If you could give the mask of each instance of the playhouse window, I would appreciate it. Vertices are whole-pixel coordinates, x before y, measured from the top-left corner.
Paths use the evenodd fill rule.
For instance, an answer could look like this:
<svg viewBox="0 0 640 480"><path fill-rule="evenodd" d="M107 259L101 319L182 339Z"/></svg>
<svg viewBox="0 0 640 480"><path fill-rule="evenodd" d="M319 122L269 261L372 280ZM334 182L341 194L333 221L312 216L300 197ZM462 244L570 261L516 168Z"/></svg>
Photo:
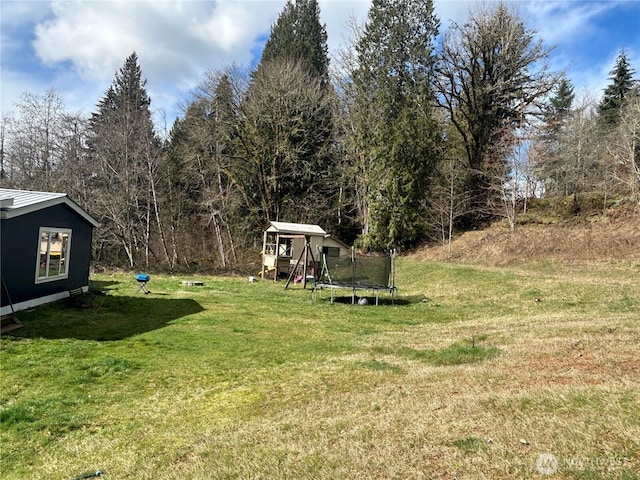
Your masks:
<svg viewBox="0 0 640 480"><path fill-rule="evenodd" d="M281 237L281 241L279 245L279 249L278 256L283 257L292 257L293 255L292 248L293 250L293 240L290 238L286 238L282 239Z"/></svg>
<svg viewBox="0 0 640 480"><path fill-rule="evenodd" d="M68 278L68 268L71 237L72 230L44 227L40 229L39 241L38 264L36 270L36 282L41 282Z"/></svg>

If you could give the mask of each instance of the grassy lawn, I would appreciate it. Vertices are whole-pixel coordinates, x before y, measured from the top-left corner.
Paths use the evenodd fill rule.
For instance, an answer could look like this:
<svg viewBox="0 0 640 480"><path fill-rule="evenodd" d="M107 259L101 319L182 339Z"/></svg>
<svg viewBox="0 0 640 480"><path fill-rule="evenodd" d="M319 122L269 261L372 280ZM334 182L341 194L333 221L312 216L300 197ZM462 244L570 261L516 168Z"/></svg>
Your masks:
<svg viewBox="0 0 640 480"><path fill-rule="evenodd" d="M149 295L138 293L134 275L99 275L92 278L92 288L105 292L81 307L58 303L18 314L25 326L1 338L0 367L0 474L3 479L68 479L100 469L108 479L251 479L484 478L638 479L640 460L640 266L632 264L588 264L573 266L544 263L502 268L397 259L399 297L393 306L383 294L380 306L357 306L344 301L330 302L328 291L314 301L310 292L270 282L249 283L246 278L152 276ZM182 287L184 279L202 280L204 286Z"/></svg>

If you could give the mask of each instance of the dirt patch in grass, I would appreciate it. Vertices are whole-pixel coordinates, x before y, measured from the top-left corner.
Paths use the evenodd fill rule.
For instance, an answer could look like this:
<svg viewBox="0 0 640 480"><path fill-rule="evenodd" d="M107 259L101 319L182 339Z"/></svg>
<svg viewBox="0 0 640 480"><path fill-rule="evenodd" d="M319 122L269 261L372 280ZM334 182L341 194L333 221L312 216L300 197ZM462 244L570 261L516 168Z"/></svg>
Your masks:
<svg viewBox="0 0 640 480"><path fill-rule="evenodd" d="M509 382L505 382L505 388L524 391L535 390L542 388L556 388L560 386L569 386L580 388L591 386L625 387L635 382L637 367L637 346L640 341L638 332L624 331L614 331L610 334L591 334L585 333L573 334L569 329L565 335L547 339L542 331L539 338L523 339L505 349L505 356L507 360L501 368L502 373ZM577 322L573 325L566 325L575 328L586 328L583 322Z"/></svg>

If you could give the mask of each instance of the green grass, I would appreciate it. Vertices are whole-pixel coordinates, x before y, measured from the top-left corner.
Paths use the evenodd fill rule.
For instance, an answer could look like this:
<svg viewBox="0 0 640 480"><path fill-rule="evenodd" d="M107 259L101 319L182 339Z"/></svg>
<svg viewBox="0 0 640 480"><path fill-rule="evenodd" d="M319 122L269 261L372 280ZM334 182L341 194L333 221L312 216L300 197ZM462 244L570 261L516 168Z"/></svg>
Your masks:
<svg viewBox="0 0 640 480"><path fill-rule="evenodd" d="M480 438L474 437L467 437L460 439L453 442L453 445L457 447L461 450L467 453L475 453L484 448L486 442Z"/></svg>
<svg viewBox="0 0 640 480"><path fill-rule="evenodd" d="M68 478L99 469L109 478L190 479L234 478L537 478L536 457L548 451L563 461L556 478L636 478L640 467L640 410L638 368L640 301L638 265L598 264L571 266L541 263L511 269L397 259L399 297L393 306L384 296L380 306L360 306L323 297L314 302L310 292L270 282L248 283L245 278L200 276L204 287L183 287L180 280L196 278L153 275L148 296L138 293L134 275L99 275L92 279L92 289L103 293L77 306L60 302L18 314L25 326L0 340L0 472L3 479Z"/></svg>
<svg viewBox="0 0 640 480"><path fill-rule="evenodd" d="M494 357L499 353L499 349L495 347L486 347L475 344L480 340L473 337L469 340L462 340L440 349L419 349L408 347L403 347L395 349L390 349L383 347L379 347L375 349L376 353L399 356L422 361L429 364L438 366L453 365L458 365L477 362L486 359ZM481 340L487 337L482 335Z"/></svg>

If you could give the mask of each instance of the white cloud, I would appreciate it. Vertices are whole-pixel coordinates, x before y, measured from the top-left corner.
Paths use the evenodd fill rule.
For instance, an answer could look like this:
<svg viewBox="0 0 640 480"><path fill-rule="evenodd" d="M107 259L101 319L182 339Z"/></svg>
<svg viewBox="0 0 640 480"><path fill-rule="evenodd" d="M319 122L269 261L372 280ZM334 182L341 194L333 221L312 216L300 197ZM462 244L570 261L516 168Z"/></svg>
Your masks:
<svg viewBox="0 0 640 480"><path fill-rule="evenodd" d="M275 11L269 11L265 22L264 17L256 15L260 12L254 10L255 2L218 2L209 16L202 19L192 17L188 29L193 36L207 45L229 53L250 45L256 32L268 27L271 22L269 21L280 6L278 2L270 2Z"/></svg>
<svg viewBox="0 0 640 480"><path fill-rule="evenodd" d="M42 93L52 87L62 94L68 107L88 113L94 108L127 56L136 50L154 107L167 110L169 115L186 93L201 81L206 70L217 70L232 64L248 65L260 47L259 40L268 36L271 26L287 0L1 0L2 70L2 111L19 98L19 93L26 90ZM557 69L567 68L577 88L584 86L600 89L605 83L620 46L612 45L610 50L600 52L598 58L585 60L591 45L601 32L598 20L604 13L630 1L513 0L512 4L518 7L528 27L536 30L547 45L559 45L552 57L552 68ZM319 0L321 22L326 24L330 54L347 45L351 38L350 23L352 17L360 25L366 20L372 0ZM472 7L479 2L472 0L435 0L435 11L441 23L441 33L450 27L450 22L464 23ZM627 46L633 66L640 70L637 36Z"/></svg>
<svg viewBox="0 0 640 480"><path fill-rule="evenodd" d="M525 21L532 26L545 41L551 45L575 41L575 39L587 36L594 31L593 19L612 7L617 2L599 2L593 1L583 2L548 0L538 1L524 3L523 14Z"/></svg>
<svg viewBox="0 0 640 480"><path fill-rule="evenodd" d="M36 26L35 52L46 66L66 61L71 62L81 79L102 80L111 78L127 56L135 50L144 66L144 73L151 79L179 82L208 68L215 68L232 61L245 62L250 60L250 52L257 33L268 28L283 2L201 1L175 1L127 0L95 1L68 0L53 2L53 18Z"/></svg>
<svg viewBox="0 0 640 480"><path fill-rule="evenodd" d="M200 82L206 70L221 69L233 63L246 64L251 62L259 37L266 34L286 0L253 1L241 0L92 0L53 0L47 2L37 1L39 8L21 14L19 8L14 8L17 19L19 13L27 22L21 34L33 38L30 54L34 56L33 63L39 63L39 75L48 75L48 79L38 78L39 82L47 82L61 93L66 92L76 100L83 95L72 92L99 91L98 97L85 100L84 112L92 110L127 57L133 52L137 53L143 74L148 81L147 88L156 107L167 111L170 116L183 95ZM4 24L6 0L2 0ZM3 55L6 44L3 32ZM9 0L10 4L26 3ZM64 70L63 78L57 75Z"/></svg>
<svg viewBox="0 0 640 480"><path fill-rule="evenodd" d="M547 46L558 47L552 52L551 65L554 70L566 70L569 78L578 90L589 91L594 97L599 97L607 84L610 71L621 48L626 48L632 65L638 65L639 55L638 47L634 47L638 41L638 32L629 32L628 40L632 45L621 43L615 38L617 35L615 19L625 15L637 15L637 9L626 10L633 3L625 0L591 1L539 0L524 3L524 19L529 27L536 30ZM637 22L640 31L640 17Z"/></svg>

